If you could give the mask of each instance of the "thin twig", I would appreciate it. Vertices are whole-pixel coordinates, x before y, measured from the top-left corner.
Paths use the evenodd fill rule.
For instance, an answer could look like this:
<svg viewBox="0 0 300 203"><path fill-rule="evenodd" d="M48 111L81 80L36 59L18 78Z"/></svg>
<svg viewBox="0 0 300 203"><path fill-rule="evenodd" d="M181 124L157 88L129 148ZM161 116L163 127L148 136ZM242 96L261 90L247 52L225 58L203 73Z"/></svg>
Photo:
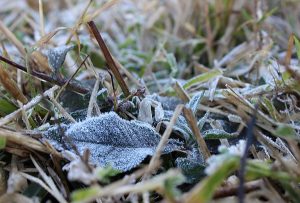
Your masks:
<svg viewBox="0 0 300 203"><path fill-rule="evenodd" d="M155 153L151 159L148 167L148 171L145 173L144 177L148 178L147 177L150 172L150 169L153 169L153 165L156 165L157 162L159 162L159 160L165 145L166 145L173 128L177 120L177 119L182 111L183 107L183 105L178 105L175 110L173 115L165 131L164 132L158 145Z"/></svg>
<svg viewBox="0 0 300 203"><path fill-rule="evenodd" d="M37 72L33 70L31 70L31 75L32 75L38 78L49 82L57 85L62 86L68 82L68 80L54 78L43 73ZM67 86L67 89L83 94L89 93L90 91L90 90L86 88L81 86L78 84L69 82ZM25 72L27 72L27 68L8 59L2 56L0 56L0 61L2 61L12 66Z"/></svg>
<svg viewBox="0 0 300 203"><path fill-rule="evenodd" d="M130 92L128 87L119 71L118 67L115 62L103 39L94 22L92 21L91 21L87 23L90 29L97 41L102 51L108 65L110 69L113 73L124 94L126 97L130 95Z"/></svg>
<svg viewBox="0 0 300 203"><path fill-rule="evenodd" d="M76 123L76 120L61 106L62 105L58 103L54 97L54 95L49 95L49 98L52 103L56 106L63 116L65 118L69 120L70 122L75 123Z"/></svg>

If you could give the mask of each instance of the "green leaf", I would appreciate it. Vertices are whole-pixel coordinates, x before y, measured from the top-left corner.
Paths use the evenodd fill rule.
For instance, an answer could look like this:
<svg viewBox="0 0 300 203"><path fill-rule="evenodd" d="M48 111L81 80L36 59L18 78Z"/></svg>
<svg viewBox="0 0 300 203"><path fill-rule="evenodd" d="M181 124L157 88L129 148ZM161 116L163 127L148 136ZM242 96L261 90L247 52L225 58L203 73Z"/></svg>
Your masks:
<svg viewBox="0 0 300 203"><path fill-rule="evenodd" d="M187 89L192 86L198 84L209 81L211 79L217 76L222 75L222 71L218 69L213 69L215 70L212 70L208 72L204 73L192 78L186 82L183 86L184 89Z"/></svg>
<svg viewBox="0 0 300 203"><path fill-rule="evenodd" d="M11 113L17 109L16 106L9 101L5 98L0 98L0 116L4 116Z"/></svg>
<svg viewBox="0 0 300 203"><path fill-rule="evenodd" d="M274 133L274 135L279 137L286 138L296 139L297 138L295 130L290 126L284 124L280 124L282 125L279 125L276 129Z"/></svg>
<svg viewBox="0 0 300 203"><path fill-rule="evenodd" d="M200 131L201 131L203 127L207 120L210 113L211 112L207 111L204 116L200 119L199 120L197 123L197 125Z"/></svg>
<svg viewBox="0 0 300 203"><path fill-rule="evenodd" d="M263 104L266 109L270 114L273 119L278 121L278 116L279 114L271 101L265 96L261 99L263 100Z"/></svg>
<svg viewBox="0 0 300 203"><path fill-rule="evenodd" d="M180 168L182 172L186 178L186 183L193 184L195 184L201 180L205 175L204 171L205 167L206 164L202 154L201 155L197 147L195 146L191 151L187 151L188 155L187 157L180 157L175 160L176 168Z"/></svg>
<svg viewBox="0 0 300 203"><path fill-rule="evenodd" d="M248 162L247 160L246 175L247 180L251 180L268 177L278 181L278 180L283 181L291 181L291 177L288 173L281 171L275 171L272 166L272 165L267 162L266 162L259 160L249 160Z"/></svg>
<svg viewBox="0 0 300 203"><path fill-rule="evenodd" d="M97 174L98 180L104 183L109 183L110 180L109 179L110 177L114 177L116 175L120 173L121 172L115 169L111 167L113 166L106 166L108 167L101 168L101 169L97 171Z"/></svg>
<svg viewBox="0 0 300 203"><path fill-rule="evenodd" d="M0 137L0 150L5 148L6 144L6 138L4 137Z"/></svg>
<svg viewBox="0 0 300 203"><path fill-rule="evenodd" d="M282 73L282 77L283 81L287 81L287 80L291 79L291 74L287 71L286 71Z"/></svg>
<svg viewBox="0 0 300 203"><path fill-rule="evenodd" d="M171 69L171 76L173 76L174 77L178 71L178 68L176 59L173 53L168 53L167 55L166 53L166 58L167 62Z"/></svg>
<svg viewBox="0 0 300 203"><path fill-rule="evenodd" d="M194 95L186 106L186 107L191 109L194 114L196 114L197 110L203 96L205 91L203 91Z"/></svg>
<svg viewBox="0 0 300 203"><path fill-rule="evenodd" d="M73 192L72 192L71 196L71 200L73 203L78 202L83 202L88 200L88 199L93 197L97 195L96 194L100 192L100 188L95 186L93 187L92 187L81 189L76 190Z"/></svg>

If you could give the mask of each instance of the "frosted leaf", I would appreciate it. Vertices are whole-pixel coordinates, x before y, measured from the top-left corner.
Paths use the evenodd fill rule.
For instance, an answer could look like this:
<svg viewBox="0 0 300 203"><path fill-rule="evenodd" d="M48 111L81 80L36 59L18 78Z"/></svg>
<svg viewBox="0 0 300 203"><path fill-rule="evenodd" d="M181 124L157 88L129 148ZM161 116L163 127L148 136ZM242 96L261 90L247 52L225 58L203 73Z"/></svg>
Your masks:
<svg viewBox="0 0 300 203"><path fill-rule="evenodd" d="M185 118L181 115L180 114L176 121L175 126L174 124L173 129L181 133L188 144L189 143L194 143L195 140L192 132ZM174 112L172 111L166 111L165 110L164 115L165 113L163 121L170 121L172 116Z"/></svg>
<svg viewBox="0 0 300 203"><path fill-rule="evenodd" d="M204 94L204 90L203 92L195 94L191 99L187 105L186 106L186 107L191 109L194 114L196 114L198 107L201 101Z"/></svg>
<svg viewBox="0 0 300 203"><path fill-rule="evenodd" d="M49 65L54 71L58 71L61 67L63 64L65 60L66 55L70 50L74 48L74 45L70 45L72 46L62 46L46 50L45 52L44 50L44 54L48 57L48 61Z"/></svg>
<svg viewBox="0 0 300 203"><path fill-rule="evenodd" d="M206 163L205 162L204 157L200 153L197 147L194 146L190 151L187 151L188 155L189 156L182 158L184 157L177 158L175 162L176 166L177 167L181 169L183 173L186 177L187 181L187 183L195 183L199 181L201 177L205 176L204 175L204 171Z"/></svg>
<svg viewBox="0 0 300 203"><path fill-rule="evenodd" d="M200 119L199 120L197 123L197 125L200 131L201 131L205 123L207 122L208 118L208 117L210 113L211 112L207 111L204 116Z"/></svg>
<svg viewBox="0 0 300 203"><path fill-rule="evenodd" d="M202 133L204 138L207 139L227 139L234 138L238 136L238 133L229 133L223 130L219 129L211 129L207 130Z"/></svg>
<svg viewBox="0 0 300 203"><path fill-rule="evenodd" d="M91 153L91 161L96 164L98 164L102 167L110 165L114 168L125 172L137 166L148 156L153 155L160 140L160 135L155 131L153 127L146 123L138 121L128 121L121 118L113 112L103 114L98 117L93 117L69 126L65 132L65 136L69 137L80 153L83 153L84 150L88 148ZM46 138L50 139L55 147L60 149L63 147L61 138L53 132L56 130L53 128L44 133ZM181 143L175 140L170 139L164 150L164 153L168 153L180 148Z"/></svg>

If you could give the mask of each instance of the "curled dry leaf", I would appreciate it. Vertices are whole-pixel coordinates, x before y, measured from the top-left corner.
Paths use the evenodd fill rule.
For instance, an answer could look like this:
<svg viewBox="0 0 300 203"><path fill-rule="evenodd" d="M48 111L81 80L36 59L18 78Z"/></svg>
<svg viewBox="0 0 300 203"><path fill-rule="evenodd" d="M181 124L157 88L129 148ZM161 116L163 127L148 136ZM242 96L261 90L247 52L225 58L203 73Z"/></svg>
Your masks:
<svg viewBox="0 0 300 203"><path fill-rule="evenodd" d="M152 124L154 120L153 119L151 107L152 108L153 106L154 110L154 117L157 122L162 120L164 116L164 111L160 102L154 101L154 100L147 97L141 101L139 109L138 120Z"/></svg>

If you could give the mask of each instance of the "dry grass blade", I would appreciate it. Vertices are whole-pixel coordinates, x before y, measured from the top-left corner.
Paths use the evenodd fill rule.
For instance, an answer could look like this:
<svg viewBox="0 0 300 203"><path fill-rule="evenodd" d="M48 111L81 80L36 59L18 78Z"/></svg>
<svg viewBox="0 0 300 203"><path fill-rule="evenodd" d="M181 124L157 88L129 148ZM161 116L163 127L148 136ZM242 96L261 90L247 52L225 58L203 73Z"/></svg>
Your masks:
<svg viewBox="0 0 300 203"><path fill-rule="evenodd" d="M22 92L18 87L14 80L11 77L7 70L0 64L0 81L3 86L7 91L9 93L17 100L18 100L23 103L27 103L28 101L24 94Z"/></svg>
<svg viewBox="0 0 300 203"><path fill-rule="evenodd" d="M96 10L91 14L88 15L85 20L87 22L94 20L94 18L95 18L99 15L104 11L108 9L119 2L119 0L109 0L111 1L107 1L106 3Z"/></svg>
<svg viewBox="0 0 300 203"><path fill-rule="evenodd" d="M205 160L209 158L211 155L209 150L203 138L197 125L197 122L193 113L191 109L183 108L183 111L184 115L188 122L192 130L197 142L200 153L204 155Z"/></svg>
<svg viewBox="0 0 300 203"><path fill-rule="evenodd" d="M49 95L49 98L51 102L55 105L63 116L71 122L74 123L76 123L76 120L61 106L62 105L58 103L54 97L53 93L52 95Z"/></svg>
<svg viewBox="0 0 300 203"><path fill-rule="evenodd" d="M16 46L20 53L24 56L26 55L26 53L25 49L23 45L15 36L9 29L9 28L6 27L4 23L0 20L0 29L5 36Z"/></svg>
<svg viewBox="0 0 300 203"><path fill-rule="evenodd" d="M63 203L67 203L67 202L61 194L57 187L56 186L53 180L48 176L46 174L38 164L32 156L30 156L32 161L34 165L37 169L44 180L45 182L33 176L23 173L21 173L25 178L38 184L44 188L46 190L54 197L56 198L58 202Z"/></svg>
<svg viewBox="0 0 300 203"><path fill-rule="evenodd" d="M179 81L175 81L175 85L174 83L173 88L178 95L179 97L180 98L186 103L190 101L190 97L189 96L184 89L178 82Z"/></svg>
<svg viewBox="0 0 300 203"><path fill-rule="evenodd" d="M47 153L51 153L53 152L48 151L42 143L28 136L26 136L19 132L16 132L0 128L0 137L5 138L7 141L7 143L10 143L19 145L31 150L35 150L39 152Z"/></svg>
<svg viewBox="0 0 300 203"><path fill-rule="evenodd" d="M162 136L160 141L156 149L156 151L152 158L151 159L148 167L148 171L144 174L144 177L147 177L153 168L154 165L158 165L156 164L158 163L164 147L165 146L167 142L177 119L182 111L183 107L183 105L178 105L175 110L173 115L164 133Z"/></svg>
<svg viewBox="0 0 300 203"><path fill-rule="evenodd" d="M98 186L93 186L89 189L91 189L96 193L86 198L83 202L90 202L96 199L96 198L108 196L113 197L118 195L122 195L131 193L140 194L146 191L156 191L154 190L162 191L165 187L165 181L171 178L173 178L181 174L180 173L179 171L174 169L172 169L163 174L158 175L146 181L134 184L121 185L112 187L111 186L107 186L103 188L97 185Z"/></svg>

